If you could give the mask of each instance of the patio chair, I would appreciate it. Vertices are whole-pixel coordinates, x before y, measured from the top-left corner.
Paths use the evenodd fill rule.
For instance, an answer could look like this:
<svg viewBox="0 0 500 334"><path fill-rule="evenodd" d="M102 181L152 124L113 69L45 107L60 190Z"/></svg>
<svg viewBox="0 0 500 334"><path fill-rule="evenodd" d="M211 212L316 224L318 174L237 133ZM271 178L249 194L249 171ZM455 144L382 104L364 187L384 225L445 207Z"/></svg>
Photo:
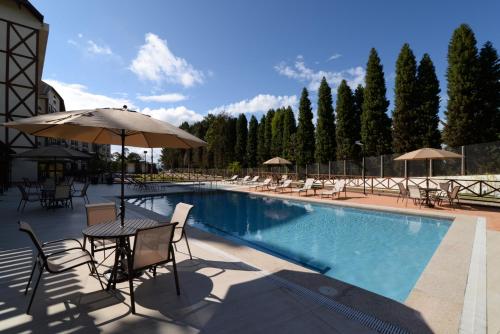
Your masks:
<svg viewBox="0 0 500 334"><path fill-rule="evenodd" d="M422 192L419 187L413 185L409 185L411 186L408 186L408 194L407 201L408 199L408 198L413 200L414 204L415 205L419 204L419 207L426 201L426 197Z"/></svg>
<svg viewBox="0 0 500 334"><path fill-rule="evenodd" d="M274 186L268 187L268 190L276 192L280 192L280 191L284 192L285 189L290 188L290 190L292 189L291 186L292 180L288 179L282 183L282 184Z"/></svg>
<svg viewBox="0 0 500 334"><path fill-rule="evenodd" d="M26 294L34 273L36 266L39 265L39 274L33 290L32 294L26 313L29 314L38 286L44 272L46 271L52 274L59 274L80 266L83 265L88 265L90 272L96 272L95 262L91 254L80 246L81 247L74 247L60 251L53 252L48 254L44 249L44 245L46 245L62 241L63 240L57 240L42 244L36 236L28 223L19 220L19 230L28 234L38 252L25 292ZM99 275L96 275L101 287L104 291L104 287L100 279Z"/></svg>
<svg viewBox="0 0 500 334"><path fill-rule="evenodd" d="M17 184L17 186L21 194L21 199L17 208L18 212L21 207L22 203L22 207L21 212L23 212L25 207L28 202L36 202L40 200L40 195L35 193L31 193L27 192L25 187L23 185Z"/></svg>
<svg viewBox="0 0 500 334"><path fill-rule="evenodd" d="M56 186L54 194L54 196L51 201L54 206L60 203L62 205L66 207L69 205L73 208L71 189L69 185L59 185L61 186Z"/></svg>
<svg viewBox="0 0 500 334"><path fill-rule="evenodd" d="M87 194L88 187L90 186L90 183L86 182L82 188L77 192L73 192L72 197L79 197L83 198L85 203L89 203L89 200Z"/></svg>
<svg viewBox="0 0 500 334"><path fill-rule="evenodd" d="M449 202L452 207L453 209L455 201L460 207L458 192L459 194L460 186L461 185L457 185L452 188L452 190L447 192Z"/></svg>
<svg viewBox="0 0 500 334"><path fill-rule="evenodd" d="M292 189L292 192L297 192L299 195L299 197L301 193L305 192L306 196L308 191L311 190L314 183L314 178L307 178L302 188L296 189Z"/></svg>
<svg viewBox="0 0 500 334"><path fill-rule="evenodd" d="M179 287L175 256L172 245L174 233L177 223L170 223L149 228L136 230L135 239L131 258L129 260L129 283L131 303L131 312L135 315L135 302L133 280L137 272L152 268L153 276L156 276L156 267L160 265L172 262L177 295L181 295Z"/></svg>
<svg viewBox="0 0 500 334"><path fill-rule="evenodd" d="M444 182L438 183L439 189L439 191L435 192L433 195L434 202L435 200L440 206L443 200L444 199L448 199L448 193L450 190L451 182L447 181L449 182Z"/></svg>
<svg viewBox="0 0 500 334"><path fill-rule="evenodd" d="M255 188L255 190L258 190L259 186L263 191L265 189L263 188L268 188L272 181L272 178L270 177L268 177L261 183L256 184L252 186L250 186L250 189Z"/></svg>
<svg viewBox="0 0 500 334"><path fill-rule="evenodd" d="M288 175L287 174L283 174L279 180L278 179L278 184L282 184L283 183L288 179Z"/></svg>
<svg viewBox="0 0 500 334"><path fill-rule="evenodd" d="M250 178L250 176L248 175L243 178L239 179L238 179L237 183L242 184L246 183Z"/></svg>
<svg viewBox="0 0 500 334"><path fill-rule="evenodd" d="M115 204L116 203L110 202L106 203L102 203L90 204L85 205L86 211L87 222L87 226L92 226L98 224L115 221L117 217L117 212ZM104 261L114 252L111 252L107 257L105 251L109 249L116 249L116 239L93 239L89 239L91 251L91 255L94 256L96 252L104 251ZM83 248L85 248L87 239L88 238L84 237Z"/></svg>
<svg viewBox="0 0 500 334"><path fill-rule="evenodd" d="M341 192L344 191L345 187L345 180L339 180L338 182L334 184L333 188L330 190L326 190L321 193L321 198L331 196L332 200L336 194L339 198Z"/></svg>
<svg viewBox="0 0 500 334"><path fill-rule="evenodd" d="M223 182L233 183L237 181L238 175L236 174L231 177L231 178L223 180Z"/></svg>
<svg viewBox="0 0 500 334"><path fill-rule="evenodd" d="M186 243L190 258L192 261L192 256L185 227L190 212L193 207L194 206L183 202L177 204L175 208L171 218L170 223L177 223L177 226L175 227L173 240L172 241L175 249L177 250L176 245L184 237Z"/></svg>
<svg viewBox="0 0 500 334"><path fill-rule="evenodd" d="M400 197L401 198L403 202L407 196L408 198L409 192L401 181L400 183L398 183L399 192L397 200L398 203L399 201Z"/></svg>
<svg viewBox="0 0 500 334"><path fill-rule="evenodd" d="M251 180L247 180L247 181L243 183L245 184L254 184L258 182L259 178L258 174L257 176L254 176Z"/></svg>

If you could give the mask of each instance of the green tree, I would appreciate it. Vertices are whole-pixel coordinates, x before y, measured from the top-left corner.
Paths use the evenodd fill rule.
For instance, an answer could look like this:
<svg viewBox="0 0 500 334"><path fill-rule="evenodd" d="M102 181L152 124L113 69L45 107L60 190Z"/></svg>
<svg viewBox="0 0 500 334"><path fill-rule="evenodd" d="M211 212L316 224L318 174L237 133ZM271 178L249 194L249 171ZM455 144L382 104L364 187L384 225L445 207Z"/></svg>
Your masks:
<svg viewBox="0 0 500 334"><path fill-rule="evenodd" d="M207 166L218 168L222 168L226 167L228 162L225 157L225 140L224 136L226 129L226 122L229 117L225 114L221 114L217 115L209 115L205 118L208 124L208 128L205 136L205 140L207 143Z"/></svg>
<svg viewBox="0 0 500 334"><path fill-rule="evenodd" d="M246 116L244 114L240 114L237 120L236 139L236 145L235 150L236 160L240 162L241 165L246 166L246 153L248 133L248 125Z"/></svg>
<svg viewBox="0 0 500 334"><path fill-rule="evenodd" d="M257 164L257 151L258 129L258 122L255 116L252 114L249 124L248 134L247 147L247 163L249 167L255 167Z"/></svg>
<svg viewBox="0 0 500 334"><path fill-rule="evenodd" d="M138 162L142 160L142 158L138 153L134 152L130 152L127 157L127 161L130 162Z"/></svg>
<svg viewBox="0 0 500 334"><path fill-rule="evenodd" d="M484 142L500 140L500 62L498 54L492 43L487 41L481 49L479 55L479 95L480 103L478 124L479 122L478 136L479 141Z"/></svg>
<svg viewBox="0 0 500 334"><path fill-rule="evenodd" d="M315 153L316 161L320 163L325 163L335 158L335 122L331 89L324 76L321 81L318 93L317 121L316 134L316 140Z"/></svg>
<svg viewBox="0 0 500 334"><path fill-rule="evenodd" d="M386 98L386 89L383 68L376 50L372 47L369 57L367 65L365 82L364 99L362 107L361 124L361 135L365 155L379 155L391 152L391 121L387 114L387 109L390 103Z"/></svg>
<svg viewBox="0 0 500 334"><path fill-rule="evenodd" d="M267 158L266 141L266 117L267 116L263 115L258 125L258 130L257 151L257 162L259 165L263 163L266 159Z"/></svg>
<svg viewBox="0 0 500 334"><path fill-rule="evenodd" d="M483 131L478 129L476 116L478 116L477 110L479 105L478 86L478 74L479 70L476 40L473 32L469 25L462 24L454 31L448 47L448 62L447 75L448 85L447 89L448 97L448 104L445 113L447 119L443 132L443 139L446 144L453 147L469 144L477 142L477 130Z"/></svg>
<svg viewBox="0 0 500 334"><path fill-rule="evenodd" d="M290 106L284 109L283 124L283 137L282 141L283 145L283 158L287 159L291 161L295 160L295 143L296 123L294 114L292 109Z"/></svg>
<svg viewBox="0 0 500 334"><path fill-rule="evenodd" d="M416 97L417 91L416 82L416 59L409 45L406 42L401 49L396 63L395 94L395 104L392 121L393 128L392 137L392 145L394 152L401 153L418 149L421 141L419 137L420 131L420 125L417 121L417 101Z"/></svg>
<svg viewBox="0 0 500 334"><path fill-rule="evenodd" d="M283 153L283 131L284 113L284 109L278 108L275 113L271 123L272 129L271 154L273 156L281 156Z"/></svg>
<svg viewBox="0 0 500 334"><path fill-rule="evenodd" d="M271 109L267 112L266 116L265 133L265 149L266 157L262 160L267 160L271 158L272 154L272 124L275 113L276 112L272 109Z"/></svg>
<svg viewBox="0 0 500 334"><path fill-rule="evenodd" d="M315 143L315 139L312 110L308 92L306 88L303 88L299 104L298 121L298 125L295 139L296 141L296 161L298 165L303 166L307 164L313 163L314 159Z"/></svg>
<svg viewBox="0 0 500 334"><path fill-rule="evenodd" d="M237 141L237 119L233 117L227 116L225 124L224 138L225 156L225 161L230 162L237 161L236 145L235 144Z"/></svg>
<svg viewBox="0 0 500 334"><path fill-rule="evenodd" d="M345 80L342 80L341 84L339 85L337 93L336 110L337 119L336 130L336 141L337 145L336 154L338 160L349 159L355 158L357 150L355 143L355 141L359 139L359 132L356 132L357 123L359 123L359 117L356 113L353 93Z"/></svg>
<svg viewBox="0 0 500 334"><path fill-rule="evenodd" d="M419 138L418 147L424 147L439 148L441 143L441 135L438 128L439 124L439 115L440 93L439 82L436 75L434 66L430 57L426 52L423 56L418 66L417 73L417 99L418 103L417 110L417 126L416 133L419 133Z"/></svg>

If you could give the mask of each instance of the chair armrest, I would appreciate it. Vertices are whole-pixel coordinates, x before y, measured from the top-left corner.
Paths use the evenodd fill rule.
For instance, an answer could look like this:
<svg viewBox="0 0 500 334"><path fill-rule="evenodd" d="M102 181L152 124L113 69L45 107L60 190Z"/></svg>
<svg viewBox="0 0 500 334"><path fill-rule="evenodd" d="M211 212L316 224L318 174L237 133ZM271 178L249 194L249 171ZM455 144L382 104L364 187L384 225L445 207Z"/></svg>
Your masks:
<svg viewBox="0 0 500 334"><path fill-rule="evenodd" d="M86 250L82 248L78 247L73 247L75 248L71 248L56 252L52 253L51 252L48 256L47 254L47 258L49 258L59 254L66 253L72 250L78 250L83 251L89 254L90 256L90 253Z"/></svg>
<svg viewBox="0 0 500 334"><path fill-rule="evenodd" d="M54 240L42 243L42 247L46 246L47 245L59 242L68 241L73 241L77 242L80 246L82 249L83 247L83 246L79 240L72 238L65 238L67 239L62 239Z"/></svg>

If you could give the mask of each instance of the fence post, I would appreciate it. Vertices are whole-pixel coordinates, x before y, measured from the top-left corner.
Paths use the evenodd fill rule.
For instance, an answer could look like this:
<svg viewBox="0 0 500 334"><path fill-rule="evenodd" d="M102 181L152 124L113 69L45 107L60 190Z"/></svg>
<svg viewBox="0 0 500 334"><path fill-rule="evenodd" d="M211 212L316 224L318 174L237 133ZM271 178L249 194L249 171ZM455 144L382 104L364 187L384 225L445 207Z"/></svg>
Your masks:
<svg viewBox="0 0 500 334"><path fill-rule="evenodd" d="M317 165L317 179L319 179L320 169L320 162L318 162Z"/></svg>
<svg viewBox="0 0 500 334"><path fill-rule="evenodd" d="M384 176L384 157L382 154L380 157L380 177L383 178Z"/></svg>
<svg viewBox="0 0 500 334"><path fill-rule="evenodd" d="M346 159L343 160L343 164L344 176L348 175L347 174L346 170L347 171Z"/></svg>
<svg viewBox="0 0 500 334"><path fill-rule="evenodd" d="M329 159L328 166L328 178L330 181L331 175L330 177L331 173L331 162Z"/></svg>
<svg viewBox="0 0 500 334"><path fill-rule="evenodd" d="M305 176L307 179L308 175L308 164L306 164Z"/></svg>
<svg viewBox="0 0 500 334"><path fill-rule="evenodd" d="M465 146L463 144L461 147L461 156L462 154L461 161L461 175L466 175L466 166L465 162L466 157L465 154L466 154L465 150Z"/></svg>
<svg viewBox="0 0 500 334"><path fill-rule="evenodd" d="M406 183L406 188L408 188L408 160L404 160L404 176Z"/></svg>

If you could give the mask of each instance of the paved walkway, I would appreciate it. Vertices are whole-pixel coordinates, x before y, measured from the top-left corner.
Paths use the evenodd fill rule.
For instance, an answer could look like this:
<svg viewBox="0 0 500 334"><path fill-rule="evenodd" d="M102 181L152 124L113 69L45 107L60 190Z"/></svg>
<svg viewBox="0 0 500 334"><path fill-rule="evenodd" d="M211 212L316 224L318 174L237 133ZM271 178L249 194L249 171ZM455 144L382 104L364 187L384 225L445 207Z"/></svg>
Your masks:
<svg viewBox="0 0 500 334"><path fill-rule="evenodd" d="M63 208L52 210L42 209L38 203L29 203L23 213L15 212L20 197L16 189L12 189L5 195L0 197L0 211L2 215L0 227L0 333L33 332L37 333L78 332L92 333L96 332L189 333L365 333L373 332L358 323L347 319L314 300L305 298L294 290L277 283L266 272L230 257L199 240L192 240L193 260L189 260L182 244L177 255L178 259L181 296L176 296L173 278L168 266L159 270L159 275L154 279L147 274L135 281L137 316L129 313L128 283L117 284L118 290L115 294L100 291L96 278L88 275L88 269L84 266L60 275L45 275L37 293L31 315L24 313L29 298L22 294L31 269L33 253L28 237L18 231L16 222L20 219L30 222L41 240L51 240L63 237L81 237L81 230L85 225L84 200L74 199L74 209ZM118 186L90 186L89 198L92 203L105 201L118 193ZM127 210L128 217L142 217L143 211ZM172 187L167 191L185 191L186 187ZM102 253L98 253L98 260L102 258Z"/></svg>

